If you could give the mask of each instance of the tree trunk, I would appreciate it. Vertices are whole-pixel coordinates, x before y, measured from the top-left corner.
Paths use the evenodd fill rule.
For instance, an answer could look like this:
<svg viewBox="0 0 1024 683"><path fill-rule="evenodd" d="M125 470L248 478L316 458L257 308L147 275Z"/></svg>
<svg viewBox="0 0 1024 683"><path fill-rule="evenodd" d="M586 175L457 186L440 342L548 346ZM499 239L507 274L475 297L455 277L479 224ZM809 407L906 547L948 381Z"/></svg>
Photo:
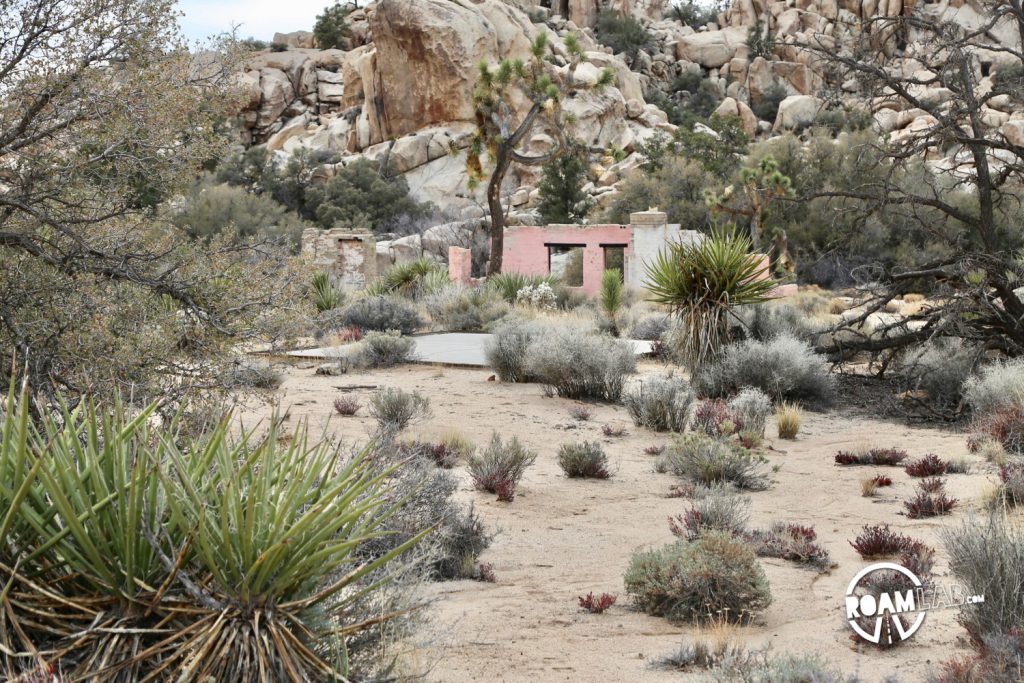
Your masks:
<svg viewBox="0 0 1024 683"><path fill-rule="evenodd" d="M487 201L491 219L490 236L490 252L486 273L488 277L501 272L502 266L504 226L504 213L501 201L501 188L503 180L511 161L510 156L505 150L498 149L495 168L487 187Z"/></svg>

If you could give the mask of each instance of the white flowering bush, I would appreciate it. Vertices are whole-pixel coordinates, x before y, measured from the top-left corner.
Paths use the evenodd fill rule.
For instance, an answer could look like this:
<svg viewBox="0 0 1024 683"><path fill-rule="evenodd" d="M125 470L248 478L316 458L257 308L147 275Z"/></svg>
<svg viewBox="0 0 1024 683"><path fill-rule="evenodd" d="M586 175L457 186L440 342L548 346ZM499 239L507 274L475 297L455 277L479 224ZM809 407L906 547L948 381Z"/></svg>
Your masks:
<svg viewBox="0 0 1024 683"><path fill-rule="evenodd" d="M528 285L518 290L516 297L516 302L520 304L528 305L534 308L548 310L552 310L556 308L557 297L554 291L549 284L542 282L534 286Z"/></svg>

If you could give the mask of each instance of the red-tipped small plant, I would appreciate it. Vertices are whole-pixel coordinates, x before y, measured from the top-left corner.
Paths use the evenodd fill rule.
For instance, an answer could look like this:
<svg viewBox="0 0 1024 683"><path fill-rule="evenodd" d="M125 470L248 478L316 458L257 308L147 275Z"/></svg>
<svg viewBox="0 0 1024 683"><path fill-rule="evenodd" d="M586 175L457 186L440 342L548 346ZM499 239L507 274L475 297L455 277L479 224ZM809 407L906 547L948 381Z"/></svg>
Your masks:
<svg viewBox="0 0 1024 683"><path fill-rule="evenodd" d="M661 455L665 449L665 445L653 445L645 448L644 451L645 455L656 456Z"/></svg>
<svg viewBox="0 0 1024 683"><path fill-rule="evenodd" d="M336 412L340 415L345 416L354 416L362 406L360 402L356 399L351 397L342 397L334 400L333 404Z"/></svg>
<svg viewBox="0 0 1024 683"><path fill-rule="evenodd" d="M361 329L357 326L349 326L339 330L335 333L335 337L338 341L345 342L353 342L360 341L363 335Z"/></svg>
<svg viewBox="0 0 1024 683"><path fill-rule="evenodd" d="M694 413L694 429L715 437L732 434L739 431L742 427L735 418L725 402L719 399L710 399L700 402Z"/></svg>
<svg viewBox="0 0 1024 683"><path fill-rule="evenodd" d="M577 421L588 421L592 416L592 412L589 407L582 405L575 405L570 410L570 416Z"/></svg>
<svg viewBox="0 0 1024 683"><path fill-rule="evenodd" d="M484 582L493 583L497 582L497 576L491 563L479 563L475 579Z"/></svg>
<svg viewBox="0 0 1024 683"><path fill-rule="evenodd" d="M859 452L841 451L837 452L834 458L836 464L843 465L864 465L895 466L907 457L907 453L901 449L891 448L873 448L867 451Z"/></svg>
<svg viewBox="0 0 1024 683"><path fill-rule="evenodd" d="M943 491L931 493L920 489L913 498L904 502L908 517L915 519L947 515L956 507L959 501L946 495Z"/></svg>
<svg viewBox="0 0 1024 683"><path fill-rule="evenodd" d="M778 522L773 524L768 530L756 530L742 534L744 538L751 545L758 556L777 558L812 566L823 572L833 563L826 548L815 542L817 537L813 528L805 525Z"/></svg>
<svg viewBox="0 0 1024 683"><path fill-rule="evenodd" d="M889 476L878 474L871 479L876 487L883 487L892 486L893 481Z"/></svg>
<svg viewBox="0 0 1024 683"><path fill-rule="evenodd" d="M975 431L980 434L991 438L997 441L1008 451L1014 453L1024 453L1024 406L1013 405L995 410L977 421L974 426Z"/></svg>
<svg viewBox="0 0 1024 683"><path fill-rule="evenodd" d="M865 559L896 555L903 551L913 540L906 536L893 531L886 525L864 525L861 534L849 544Z"/></svg>
<svg viewBox="0 0 1024 683"><path fill-rule="evenodd" d="M602 426L602 433L607 437L621 437L627 434L625 427L621 425L614 425L606 424Z"/></svg>
<svg viewBox="0 0 1024 683"><path fill-rule="evenodd" d="M905 472L912 477L930 477L943 474L947 471L947 463L934 454L929 454L912 462L905 467Z"/></svg>
<svg viewBox="0 0 1024 683"><path fill-rule="evenodd" d="M614 594L606 593L602 593L598 596L594 596L593 592L589 592L586 596L578 596L579 606L594 614L600 614L604 612L616 603L618 597Z"/></svg>
<svg viewBox="0 0 1024 683"><path fill-rule="evenodd" d="M928 477L923 479L918 483L918 487L923 491L930 493L935 493L943 490L945 485L945 481L938 477Z"/></svg>

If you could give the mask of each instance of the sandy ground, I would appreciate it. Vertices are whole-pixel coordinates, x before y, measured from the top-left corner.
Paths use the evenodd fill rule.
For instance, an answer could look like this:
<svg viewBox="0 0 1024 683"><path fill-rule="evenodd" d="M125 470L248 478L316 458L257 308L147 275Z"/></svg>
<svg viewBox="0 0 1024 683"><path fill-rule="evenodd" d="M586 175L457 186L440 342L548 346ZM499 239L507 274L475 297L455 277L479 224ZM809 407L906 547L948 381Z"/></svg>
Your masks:
<svg viewBox="0 0 1024 683"><path fill-rule="evenodd" d="M489 528L501 531L480 560L493 564L498 582L457 581L435 584L436 645L423 658L432 663L431 681L623 681L694 680L699 676L658 668L657 662L694 631L636 611L625 594L622 578L632 552L674 541L665 519L686 509L687 501L666 496L676 477L656 473L644 447L668 443L671 437L633 426L623 406L594 404L590 422L575 422L568 414L573 401L546 397L539 385L508 385L489 380L488 370L412 366L333 377L315 376L308 365L289 368L280 398L294 422L303 419L348 442L363 442L373 425L369 417L340 418L332 413L331 401L344 392L366 399L374 386L396 386L425 393L432 402L433 418L408 430L408 435L429 439L456 428L480 446L497 430L505 437L516 436L541 455L527 472L514 503L500 503L492 495L473 490L463 466L455 470L462 484L459 496L475 504ZM762 559L773 593L773 604L751 625L738 630L739 641L749 647L770 647L772 652L819 653L849 674L871 682L893 675L904 681L921 681L935 664L968 651L954 610L932 612L912 639L887 652L854 648L841 610L847 582L865 564L848 544L866 523L885 523L938 548L937 581L949 578L938 532L979 507L981 494L996 480L995 468L972 455L972 474L948 476L946 489L962 503L953 515L935 520L911 520L902 515L902 501L912 495L913 481L899 468L835 467L832 458L837 449L871 445L903 447L914 457L933 452L945 458L968 456L963 436L946 431L828 413L807 413L798 441L776 440L772 423L765 456L779 468L768 491L752 493L752 527L780 520L812 524L838 566L825 575L780 560ZM568 480L555 462L559 444L600 439L617 470L609 481ZM618 593L618 604L602 615L591 615L578 608L577 597L590 591ZM859 480L882 470L896 481L877 498L862 498ZM602 436L602 423L626 425L628 434L618 439ZM640 374L663 373L664 367L645 361Z"/></svg>

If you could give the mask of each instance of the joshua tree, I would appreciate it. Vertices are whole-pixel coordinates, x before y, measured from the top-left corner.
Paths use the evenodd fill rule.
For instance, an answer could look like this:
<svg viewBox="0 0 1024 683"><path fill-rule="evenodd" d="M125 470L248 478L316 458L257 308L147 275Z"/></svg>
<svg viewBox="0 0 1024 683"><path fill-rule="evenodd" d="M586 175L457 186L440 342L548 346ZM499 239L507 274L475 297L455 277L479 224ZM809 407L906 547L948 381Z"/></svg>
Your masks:
<svg viewBox="0 0 1024 683"><path fill-rule="evenodd" d="M615 82L611 69L604 69L592 84L576 80L576 71L583 59L583 51L573 34L566 35L565 44L569 59L565 69L557 69L545 59L552 53L546 33L540 33L533 42L529 60L505 59L494 69L484 62L479 65L479 81L474 97L477 127L467 157L467 167L471 188L486 180L487 202L491 217L489 275L501 272L504 222L504 212L501 201L502 183L512 163L539 165L548 163L562 154L567 146L565 131L575 121L560 106L563 98L577 91L600 89ZM529 155L518 150L538 124L555 140L553 146L545 154ZM525 113L516 109L517 92L524 96L529 106ZM487 176L481 158L486 152L492 169Z"/></svg>
<svg viewBox="0 0 1024 683"><path fill-rule="evenodd" d="M729 214L732 218L743 217L749 219L751 243L754 250L760 250L762 246L765 216L771 201L791 194L791 180L778 170L775 160L770 156L766 156L756 166L741 168L740 173L740 188L744 200L738 203L733 201L735 197L735 186L728 186L720 196L709 192L706 197L713 214L718 212Z"/></svg>

